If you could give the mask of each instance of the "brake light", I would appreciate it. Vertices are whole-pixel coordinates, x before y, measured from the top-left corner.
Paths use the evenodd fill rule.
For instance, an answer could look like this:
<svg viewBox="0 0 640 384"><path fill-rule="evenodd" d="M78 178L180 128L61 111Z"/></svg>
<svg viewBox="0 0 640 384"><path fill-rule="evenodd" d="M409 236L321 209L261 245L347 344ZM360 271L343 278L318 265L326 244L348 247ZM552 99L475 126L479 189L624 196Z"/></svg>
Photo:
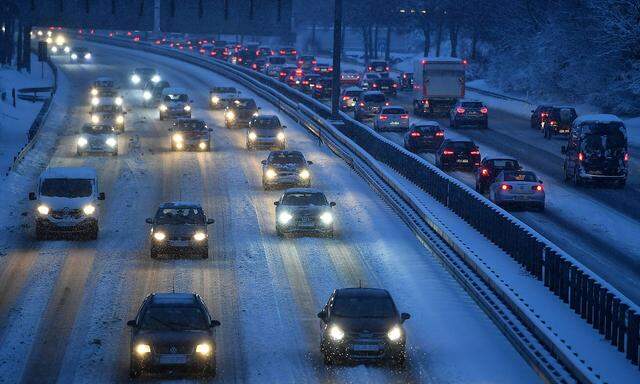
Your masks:
<svg viewBox="0 0 640 384"><path fill-rule="evenodd" d="M471 150L470 153L472 155L480 155L480 151L478 150Z"/></svg>
<svg viewBox="0 0 640 384"><path fill-rule="evenodd" d="M484 168L483 168L481 172L482 176L488 176L489 174L489 173L488 169Z"/></svg>
<svg viewBox="0 0 640 384"><path fill-rule="evenodd" d="M541 113L541 117L544 118L548 116L548 113L542 112Z"/></svg>
<svg viewBox="0 0 640 384"><path fill-rule="evenodd" d="M447 156L455 154L454 153L454 151L450 149L446 149L443 151L443 155L447 155Z"/></svg>
<svg viewBox="0 0 640 384"><path fill-rule="evenodd" d="M410 135L412 137L420 137L421 135L421 133L419 132L411 132Z"/></svg>
<svg viewBox="0 0 640 384"><path fill-rule="evenodd" d="M256 50L255 54L258 56L262 55L261 54L260 50Z"/></svg>
<svg viewBox="0 0 640 384"><path fill-rule="evenodd" d="M308 81L304 80L302 82L303 85L307 85L310 83Z"/></svg>
<svg viewBox="0 0 640 384"><path fill-rule="evenodd" d="M578 152L578 160L580 161L584 161L585 157L584 153L580 152L579 154Z"/></svg>
<svg viewBox="0 0 640 384"><path fill-rule="evenodd" d="M486 107L482 107L480 110L481 113L483 114L487 114L488 112L488 108Z"/></svg>
<svg viewBox="0 0 640 384"><path fill-rule="evenodd" d="M320 84L316 84L315 88L316 87L317 89L321 89L324 87Z"/></svg>
<svg viewBox="0 0 640 384"><path fill-rule="evenodd" d="M370 71L374 70L373 69L373 67L369 66L367 70Z"/></svg>
<svg viewBox="0 0 640 384"><path fill-rule="evenodd" d="M344 96L343 95L342 100L346 101L349 100L350 97L348 96Z"/></svg>
<svg viewBox="0 0 640 384"><path fill-rule="evenodd" d="M387 65L385 68L386 71L389 71L390 69L389 65L388 67Z"/></svg>
<svg viewBox="0 0 640 384"><path fill-rule="evenodd" d="M317 64L317 60L312 60L311 63L312 65L316 65Z"/></svg>
<svg viewBox="0 0 640 384"><path fill-rule="evenodd" d="M435 136L438 137L444 137L444 133L443 131L439 131L435 133Z"/></svg>
<svg viewBox="0 0 640 384"><path fill-rule="evenodd" d="M334 71L333 70L333 67L328 67L327 71L328 70L330 72Z"/></svg>
<svg viewBox="0 0 640 384"><path fill-rule="evenodd" d="M501 189L506 191L507 190L511 190L513 187L511 185L507 184L502 184L501 187Z"/></svg>
<svg viewBox="0 0 640 384"><path fill-rule="evenodd" d="M205 53L205 49L202 49L202 48L198 51L201 53Z"/></svg>
<svg viewBox="0 0 640 384"><path fill-rule="evenodd" d="M280 72L280 74L278 74L282 77L285 77L286 75L286 73L284 72Z"/></svg>
<svg viewBox="0 0 640 384"><path fill-rule="evenodd" d="M467 65L468 63L469 62L465 59L462 60L463 65Z"/></svg>
<svg viewBox="0 0 640 384"><path fill-rule="evenodd" d="M291 55L297 55L297 50L292 50L291 53Z"/></svg>
<svg viewBox="0 0 640 384"><path fill-rule="evenodd" d="M279 51L280 55L283 55L287 52L285 50L281 50Z"/></svg>
<svg viewBox="0 0 640 384"><path fill-rule="evenodd" d="M550 121L550 125L555 126L557 125L557 121L552 121L554 120Z"/></svg>
<svg viewBox="0 0 640 384"><path fill-rule="evenodd" d="M384 102L386 103L383 105L388 106L391 104L389 102Z"/></svg>
<svg viewBox="0 0 640 384"><path fill-rule="evenodd" d="M393 88L397 88L398 86L395 82L392 86Z"/></svg>
<svg viewBox="0 0 640 384"><path fill-rule="evenodd" d="M629 153L625 153L624 156L624 161L627 162L629 161L630 157Z"/></svg>
<svg viewBox="0 0 640 384"><path fill-rule="evenodd" d="M131 30L130 32L129 30L127 33L127 36L131 36L132 34Z"/></svg>
<svg viewBox="0 0 640 384"><path fill-rule="evenodd" d="M365 103L364 102L360 102L359 105L360 107L364 107L365 105Z"/></svg>
<svg viewBox="0 0 640 384"><path fill-rule="evenodd" d="M252 68L255 69L257 69L257 64L253 63L255 64L252 64Z"/></svg>
<svg viewBox="0 0 640 384"><path fill-rule="evenodd" d="M402 114L401 117L401 119L409 119L409 115L407 114Z"/></svg>
<svg viewBox="0 0 640 384"><path fill-rule="evenodd" d="M386 115L381 115L383 114L379 115L379 119L382 120L388 120L388 116Z"/></svg>
<svg viewBox="0 0 640 384"><path fill-rule="evenodd" d="M211 56L215 56L217 53L218 52L212 51L210 53Z"/></svg>
<svg viewBox="0 0 640 384"><path fill-rule="evenodd" d="M289 80L293 81L294 80L294 76L289 76Z"/></svg>
<svg viewBox="0 0 640 384"><path fill-rule="evenodd" d="M534 191L538 191L539 192L543 191L543 185L535 185L537 186L533 186L532 188Z"/></svg>
<svg viewBox="0 0 640 384"><path fill-rule="evenodd" d="M241 58L237 58L238 63L239 62L242 62L244 60Z"/></svg>
<svg viewBox="0 0 640 384"><path fill-rule="evenodd" d="M465 109L462 107L457 107L456 109L456 113L460 114L464 114L465 113Z"/></svg>
<svg viewBox="0 0 640 384"><path fill-rule="evenodd" d="M303 72L302 69L296 69L296 75L301 76L302 76Z"/></svg>

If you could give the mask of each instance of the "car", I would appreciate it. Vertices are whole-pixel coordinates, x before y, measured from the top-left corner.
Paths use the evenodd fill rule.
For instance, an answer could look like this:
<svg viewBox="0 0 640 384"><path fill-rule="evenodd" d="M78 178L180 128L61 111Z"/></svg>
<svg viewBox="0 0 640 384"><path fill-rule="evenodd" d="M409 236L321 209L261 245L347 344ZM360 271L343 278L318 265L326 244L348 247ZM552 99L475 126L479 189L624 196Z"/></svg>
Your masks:
<svg viewBox="0 0 640 384"><path fill-rule="evenodd" d="M135 68L130 77L131 84L136 88L143 89L147 83L151 82L153 83L157 83L162 80L161 76L156 69L147 67L141 67L139 68Z"/></svg>
<svg viewBox="0 0 640 384"><path fill-rule="evenodd" d="M492 184L489 187L489 197L492 202L501 207L514 206L531 207L539 211L544 211L545 207L545 192L543 182L538 178L534 172L521 170L502 170L496 177Z"/></svg>
<svg viewBox="0 0 640 384"><path fill-rule="evenodd" d="M247 130L246 143L246 148L249 150L260 148L278 148L282 150L286 149L286 136L284 132L287 126L282 125L279 119L276 115L258 115L260 116L253 117L249 124L249 129Z"/></svg>
<svg viewBox="0 0 640 384"><path fill-rule="evenodd" d="M462 99L455 103L450 112L450 127L457 128L467 125L472 125L484 129L488 129L488 108L480 101L474 100Z"/></svg>
<svg viewBox="0 0 640 384"><path fill-rule="evenodd" d="M99 205L98 201L105 200L105 194L98 191L98 178L95 169L87 167L52 167L47 169L40 175L37 186L37 192L29 192L29 201L37 201L35 220L35 232L37 240L45 240L52 234L66 234L81 235L93 240L97 239L99 231L98 212Z"/></svg>
<svg viewBox="0 0 640 384"><path fill-rule="evenodd" d="M378 288L353 287L334 290L324 307L317 315L320 320L321 336L320 349L326 365L331 365L335 363L352 362L361 363L388 362L398 367L402 367L406 360L406 332L403 325L411 316L407 313L399 313L393 298L387 290Z"/></svg>
<svg viewBox="0 0 640 384"><path fill-rule="evenodd" d="M81 129L77 142L77 154L81 156L88 153L108 153L114 156L118 155L118 141L114 127L110 125L106 125L84 124Z"/></svg>
<svg viewBox="0 0 640 384"><path fill-rule="evenodd" d="M304 76L303 70L301 68L298 68L294 69L289 69L288 72L285 77L284 82L291 87L297 88L301 86L302 79Z"/></svg>
<svg viewBox="0 0 640 384"><path fill-rule="evenodd" d="M504 170L507 171L514 171L521 170L522 168L516 159L505 157L485 157L481 162L475 173L475 190L481 193L485 193L490 185L493 183L498 174Z"/></svg>
<svg viewBox="0 0 640 384"><path fill-rule="evenodd" d="M304 70L311 70L317 63L315 56L311 55L299 55L297 59L297 66Z"/></svg>
<svg viewBox="0 0 640 384"><path fill-rule="evenodd" d="M413 90L414 76L415 75L411 72L401 72L399 76L398 77L399 88L402 90Z"/></svg>
<svg viewBox="0 0 640 384"><path fill-rule="evenodd" d="M286 64L286 58L281 56L271 56L267 58L267 63L265 67L264 71L267 76L274 77L279 77L280 72L282 67Z"/></svg>
<svg viewBox="0 0 640 384"><path fill-rule="evenodd" d="M212 377L216 375L216 346L214 329L221 325L220 321L214 320L201 297L194 293L173 292L167 293L160 293L156 292L149 295L145 298L134 319L127 321L127 326L131 328L129 377L133 379L146 372L156 372L181 370Z"/></svg>
<svg viewBox="0 0 640 384"><path fill-rule="evenodd" d="M388 77L382 77L373 80L370 84L370 89L374 90L378 90L387 95L397 96L397 91L398 85L395 80Z"/></svg>
<svg viewBox="0 0 640 384"><path fill-rule="evenodd" d="M224 109L229 105L230 100L234 100L239 97L240 93L235 87L224 87L221 86L217 87L212 87L209 92L210 103L211 109L215 110Z"/></svg>
<svg viewBox="0 0 640 384"><path fill-rule="evenodd" d="M169 118L178 118L180 117L191 118L191 114L192 108L191 103L192 103L186 90L182 88L170 87L162 90L162 100L158 108L159 112L159 120L163 121Z"/></svg>
<svg viewBox="0 0 640 384"><path fill-rule="evenodd" d="M213 58L224 60L228 60L227 59L230 54L227 48L223 47L215 47L215 46L209 50L209 56Z"/></svg>
<svg viewBox="0 0 640 384"><path fill-rule="evenodd" d="M93 82L91 87L90 92L91 97L114 97L118 96L119 92L118 93L119 88L116 84L116 82L113 78L109 77L97 77Z"/></svg>
<svg viewBox="0 0 640 384"><path fill-rule="evenodd" d="M629 159L627 130L623 121L618 116L607 114L598 114L596 115L585 115L576 119L572 124L567 145L562 147L561 151L564 156L563 172L565 181L572 181L577 187L587 183L604 183L617 185L620 189L625 186L628 175L628 167Z"/></svg>
<svg viewBox="0 0 640 384"><path fill-rule="evenodd" d="M81 63L85 63L91 61L92 57L92 55L89 49L85 47L76 47L71 49L70 58L72 62Z"/></svg>
<svg viewBox="0 0 640 384"><path fill-rule="evenodd" d="M572 123L578 117L575 108L569 107L554 107L549 108L544 114L541 113L540 127L546 139L550 139L555 135L568 136Z"/></svg>
<svg viewBox="0 0 640 384"><path fill-rule="evenodd" d="M312 68L313 73L317 74L324 77L328 77L332 75L333 69L332 65L329 64L319 63Z"/></svg>
<svg viewBox="0 0 640 384"><path fill-rule="evenodd" d="M251 65L251 69L252 69L259 72L263 72L267 62L267 59L263 58L256 58Z"/></svg>
<svg viewBox="0 0 640 384"><path fill-rule="evenodd" d="M260 107L257 106L254 99L250 98L237 98L226 107L224 115L226 128L239 127L248 126L252 119L259 116Z"/></svg>
<svg viewBox="0 0 640 384"><path fill-rule="evenodd" d="M360 121L371 118L378 114L382 107L390 105L389 104L384 94L378 91L367 91L362 93L357 104L354 109L354 116L355 120Z"/></svg>
<svg viewBox="0 0 640 384"><path fill-rule="evenodd" d="M301 90L305 93L311 94L315 88L315 84L318 82L321 77L320 75L314 74L307 74L302 77L301 84Z"/></svg>
<svg viewBox="0 0 640 384"><path fill-rule="evenodd" d="M284 191L279 200L273 203L276 207L276 231L278 236L283 238L286 234L297 233L312 233L330 237L334 237L334 215L331 209L336 206L335 202L328 202L326 196L321 191L311 188L291 188Z"/></svg>
<svg viewBox="0 0 640 384"><path fill-rule="evenodd" d="M372 86L374 80L380 79L380 75L376 73L365 73L362 77L361 81L360 82L360 87L364 90L369 90Z"/></svg>
<svg viewBox="0 0 640 384"><path fill-rule="evenodd" d="M292 64L286 64L282 66L278 75L278 79L283 82L285 82L290 74L295 72L298 68L298 67Z"/></svg>
<svg viewBox="0 0 640 384"><path fill-rule="evenodd" d="M173 151L180 150L187 150L189 149L203 151L209 151L211 146L211 135L212 129L208 127L205 121L199 119L185 118L178 118L169 130L172 133L171 138L171 148Z"/></svg>
<svg viewBox="0 0 640 384"><path fill-rule="evenodd" d="M404 135L403 139L404 147L409 151L417 153L427 151L435 151L440 147L445 138L445 132L440 126L438 122L432 121L425 121L418 124L412 124Z"/></svg>
<svg viewBox="0 0 640 384"><path fill-rule="evenodd" d="M378 114L374 118L373 126L376 131L399 131L403 132L409 128L409 115L405 108L400 106L383 106Z"/></svg>
<svg viewBox="0 0 640 384"><path fill-rule="evenodd" d="M342 88L341 92L340 101L340 109L343 111L351 111L353 110L361 95L364 91L358 87L348 87L346 88Z"/></svg>
<svg viewBox="0 0 640 384"><path fill-rule="evenodd" d="M312 176L308 167L314 163L311 161L307 161L304 156L300 151L283 151L272 151L267 158L261 162L263 171L262 182L264 190L269 190L277 186L287 186L310 187Z"/></svg>
<svg viewBox="0 0 640 384"><path fill-rule="evenodd" d="M170 83L166 81L162 80L156 83L149 82L145 87L143 91L143 106L148 107L155 107L159 105L162 100L162 94L163 90L170 87Z"/></svg>
<svg viewBox="0 0 640 384"><path fill-rule="evenodd" d="M93 97L91 109L89 113L91 117L91 123L95 125L109 125L113 127L117 133L122 133L125 129L125 115L127 114L122 105L122 99L117 97L115 98L106 97L98 99L98 98Z"/></svg>
<svg viewBox="0 0 640 384"><path fill-rule="evenodd" d="M355 70L348 69L342 71L340 77L340 81L341 85L347 86L349 85L356 86L360 84L361 76L359 72Z"/></svg>
<svg viewBox="0 0 640 384"><path fill-rule="evenodd" d="M208 220L200 204L192 202L177 201L160 204L153 218L147 218L146 222L152 225L150 233L150 257L155 259L162 254L193 254L205 259L209 257L208 252L208 239L207 226L215 222L212 218Z"/></svg>
<svg viewBox="0 0 640 384"><path fill-rule="evenodd" d="M283 57L289 62L295 62L297 58L298 54L298 50L292 47L285 46L278 49L278 54Z"/></svg>
<svg viewBox="0 0 640 384"><path fill-rule="evenodd" d="M390 66L388 62L383 60L373 60L375 61L370 61L368 65L366 67L366 72L384 73L388 73L390 70Z"/></svg>
<svg viewBox="0 0 640 384"><path fill-rule="evenodd" d="M541 130L543 126L542 123L547 119L549 112L553 107L552 105L539 105L535 110L531 110L530 124L532 129Z"/></svg>
<svg viewBox="0 0 640 384"><path fill-rule="evenodd" d="M317 99L327 99L331 97L332 93L332 86L333 82L331 78L321 77L316 81L314 89L312 91L312 96Z"/></svg>
<svg viewBox="0 0 640 384"><path fill-rule="evenodd" d="M266 46L259 46L256 51L257 56L264 57L266 57L273 56L275 53L270 47Z"/></svg>
<svg viewBox="0 0 640 384"><path fill-rule="evenodd" d="M480 165L480 151L476 144L471 140L459 140L445 139L436 152L435 157L435 165L444 170L457 169L472 170Z"/></svg>

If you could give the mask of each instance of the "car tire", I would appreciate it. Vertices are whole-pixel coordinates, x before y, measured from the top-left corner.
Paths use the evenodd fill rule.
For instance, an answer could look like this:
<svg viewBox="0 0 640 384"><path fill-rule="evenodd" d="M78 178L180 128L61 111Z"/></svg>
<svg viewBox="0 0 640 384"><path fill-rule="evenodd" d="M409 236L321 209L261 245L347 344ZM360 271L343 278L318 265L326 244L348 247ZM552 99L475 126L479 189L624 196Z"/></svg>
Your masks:
<svg viewBox="0 0 640 384"><path fill-rule="evenodd" d="M392 357L391 362L392 367L396 369L400 369L404 368L406 361L406 355L402 353L397 356Z"/></svg>
<svg viewBox="0 0 640 384"><path fill-rule="evenodd" d="M278 237L282 238L284 237L284 233L280 228L276 228L276 230Z"/></svg>
<svg viewBox="0 0 640 384"><path fill-rule="evenodd" d="M140 368L131 360L130 361L129 374L129 378L134 379L140 376L142 372Z"/></svg>
<svg viewBox="0 0 640 384"><path fill-rule="evenodd" d="M209 250L207 246L205 249L201 251L200 256L203 259L208 259L209 257Z"/></svg>
<svg viewBox="0 0 640 384"><path fill-rule="evenodd" d="M250 151L254 149L253 148L248 142L246 145L246 149Z"/></svg>
<svg viewBox="0 0 640 384"><path fill-rule="evenodd" d="M336 362L334 358L330 355L326 353L324 353L323 356L323 360L325 365L327 366L331 366L335 364Z"/></svg>
<svg viewBox="0 0 640 384"><path fill-rule="evenodd" d="M90 240L98 240L99 228L97 225L92 228L91 228L87 234L87 238Z"/></svg>
<svg viewBox="0 0 640 384"><path fill-rule="evenodd" d="M488 129L488 122L485 121L481 126L481 129L485 130Z"/></svg>
<svg viewBox="0 0 640 384"><path fill-rule="evenodd" d="M113 153L112 151L112 156L118 156L118 151L114 151Z"/></svg>
<svg viewBox="0 0 640 384"><path fill-rule="evenodd" d="M42 241L47 239L48 235L46 231L41 224L36 223L35 234L36 234L36 238L38 241Z"/></svg>
<svg viewBox="0 0 640 384"><path fill-rule="evenodd" d="M152 249L150 251L150 257L153 259L157 259L158 257L158 252L156 250Z"/></svg>
<svg viewBox="0 0 640 384"><path fill-rule="evenodd" d="M583 185L583 179L579 176L579 172L574 170L573 181L574 186L579 187Z"/></svg>
<svg viewBox="0 0 640 384"><path fill-rule="evenodd" d="M563 163L563 169L564 181L566 182L570 180L570 177L568 173L568 169L566 159Z"/></svg>
<svg viewBox="0 0 640 384"><path fill-rule="evenodd" d="M545 204L543 203L538 205L537 210L539 212L544 212L545 210Z"/></svg>
<svg viewBox="0 0 640 384"><path fill-rule="evenodd" d="M616 183L616 187L617 189L621 189L625 188L626 184L626 179L622 179L624 180L620 180Z"/></svg>

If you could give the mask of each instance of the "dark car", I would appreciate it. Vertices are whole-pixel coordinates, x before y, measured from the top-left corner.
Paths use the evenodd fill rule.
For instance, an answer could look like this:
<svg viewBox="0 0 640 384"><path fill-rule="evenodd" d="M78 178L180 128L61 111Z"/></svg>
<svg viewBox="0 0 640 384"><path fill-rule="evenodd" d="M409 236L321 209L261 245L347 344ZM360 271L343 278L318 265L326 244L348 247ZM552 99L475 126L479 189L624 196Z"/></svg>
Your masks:
<svg viewBox="0 0 640 384"><path fill-rule="evenodd" d="M347 88L343 88L341 92L340 103L340 107L342 111L352 111L355 107L361 95L364 91L358 87L349 87Z"/></svg>
<svg viewBox="0 0 640 384"><path fill-rule="evenodd" d="M382 107L388 105L387 99L384 94L378 91L366 91L361 94L359 100L354 109L354 116L355 120L360 121L371 118L379 113Z"/></svg>
<svg viewBox="0 0 640 384"><path fill-rule="evenodd" d="M531 128L539 130L542 130L542 123L547 119L549 112L554 106L548 105L539 105L536 109L531 111L531 116L530 120Z"/></svg>
<svg viewBox="0 0 640 384"><path fill-rule="evenodd" d="M461 169L470 170L480 165L480 152L478 147L473 141L467 140L457 140L445 139L435 154L435 162L438 167L444 170L455 169Z"/></svg>
<svg viewBox="0 0 640 384"><path fill-rule="evenodd" d="M152 225L150 236L151 247L150 248L150 257L157 258L159 254L195 254L201 256L201 258L208 258L208 241L207 226L215 221L211 219L207 219L203 210L199 204L184 202L170 202L161 204L153 218L147 218L146 222Z"/></svg>
<svg viewBox="0 0 640 384"><path fill-rule="evenodd" d="M297 58L298 54L298 52L295 48L291 47L282 47L280 48L279 48L278 52L280 56L285 57L286 60L290 62L294 62Z"/></svg>
<svg viewBox="0 0 640 384"><path fill-rule="evenodd" d="M331 76L333 69L332 65L319 63L320 64L316 64L313 68L313 73L321 75L321 76L326 77Z"/></svg>
<svg viewBox="0 0 640 384"><path fill-rule="evenodd" d="M305 93L312 93L315 88L315 84L318 82L321 77L320 75L314 74L303 75L301 82L301 90Z"/></svg>
<svg viewBox="0 0 640 384"><path fill-rule="evenodd" d="M171 148L173 151L180 150L190 150L209 151L211 144L211 133L212 129L208 128L207 124L203 120L187 118L178 118L170 129L168 130L173 133L171 137Z"/></svg>
<svg viewBox="0 0 640 384"><path fill-rule="evenodd" d="M399 88L403 90L413 90L414 76L414 74L410 72L403 72L399 75L398 80L399 84Z"/></svg>
<svg viewBox="0 0 640 384"><path fill-rule="evenodd" d="M229 104L225 109L225 124L226 128L247 126L253 118L258 116L260 109L252 98L238 98L229 103Z"/></svg>
<svg viewBox="0 0 640 384"><path fill-rule="evenodd" d="M373 80L373 81L370 85L370 89L379 91L387 95L393 95L393 96L397 95L397 91L398 85L395 80L387 77L382 77Z"/></svg>
<svg viewBox="0 0 640 384"><path fill-rule="evenodd" d="M336 204L333 202L328 202L326 196L320 190L309 188L292 188L286 190L278 201L274 202L276 206L276 233L281 237L289 233L311 233L318 234L330 237L334 237L334 217L332 209Z"/></svg>
<svg viewBox="0 0 640 384"><path fill-rule="evenodd" d="M411 317L408 313L399 313L389 292L383 289L367 288L343 288L334 291L322 311L318 313L322 332L320 349L326 365L343 362L376 362L387 361L396 366L402 366L406 359L406 334L402 324Z"/></svg>
<svg viewBox="0 0 640 384"><path fill-rule="evenodd" d="M615 115L587 115L579 117L573 122L569 136L568 144L562 147L562 152L564 156L564 180L572 180L575 185L579 186L589 182L615 183L619 187L624 187L628 176L628 167L629 157L627 131L623 121Z"/></svg>
<svg viewBox="0 0 640 384"><path fill-rule="evenodd" d="M309 70L313 68L317 63L315 56L311 55L299 55L297 59L297 65L304 70Z"/></svg>
<svg viewBox="0 0 640 384"><path fill-rule="evenodd" d="M256 71L261 72L264 70L267 63L267 59L263 58L256 58L251 65L251 69L255 70Z"/></svg>
<svg viewBox="0 0 640 384"><path fill-rule="evenodd" d="M250 150L258 148L278 148L282 150L286 149L286 136L283 130L287 127L281 124L279 118L274 115L262 115L255 117L250 121L246 139L246 148Z"/></svg>
<svg viewBox="0 0 640 384"><path fill-rule="evenodd" d="M316 83L312 93L312 96L317 99L326 99L331 97L332 91L332 78L321 78L316 81Z"/></svg>
<svg viewBox="0 0 640 384"><path fill-rule="evenodd" d="M288 186L311 187L311 174L308 167L314 163L306 160L303 154L299 151L272 151L269 155L267 159L261 162L263 170L262 183L265 190L269 190L275 186Z"/></svg>
<svg viewBox="0 0 640 384"><path fill-rule="evenodd" d="M157 83L162 80L159 74L156 69L144 67L134 69L134 70L130 78L132 84L135 88L142 89L150 82Z"/></svg>
<svg viewBox="0 0 640 384"><path fill-rule="evenodd" d="M287 73L285 77L284 82L291 87L295 88L300 87L303 76L304 78L303 70L299 68L295 68L297 69L291 69L287 70Z"/></svg>
<svg viewBox="0 0 640 384"><path fill-rule="evenodd" d="M288 76L297 69L298 69L296 65L290 64L286 64L281 67L281 68L278 75L278 79L283 82L285 82Z"/></svg>
<svg viewBox="0 0 640 384"><path fill-rule="evenodd" d="M569 134L572 123L577 118L577 114L574 108L570 107L553 107L548 109L546 113L541 115L541 119L540 126L545 138L550 139L555 135L561 135L566 136Z"/></svg>
<svg viewBox="0 0 640 384"><path fill-rule="evenodd" d="M129 377L136 378L144 372L170 371L183 370L209 376L216 376L216 348L214 328L221 325L219 321L213 319L201 297L193 293L153 293L145 298L135 318L126 323L131 328L130 359Z"/></svg>
<svg viewBox="0 0 640 384"><path fill-rule="evenodd" d="M83 63L91 61L92 57L92 55L88 48L84 47L76 47L71 50L70 57L73 62Z"/></svg>
<svg viewBox="0 0 640 384"><path fill-rule="evenodd" d="M209 52L209 56L217 59L226 60L229 55L230 54L228 49L224 47L213 47Z"/></svg>
<svg viewBox="0 0 640 384"><path fill-rule="evenodd" d="M371 61L366 67L366 72L371 72L382 73L389 72L390 70L390 66L388 62L386 61L381 60L377 60L375 61Z"/></svg>
<svg viewBox="0 0 640 384"><path fill-rule="evenodd" d="M460 100L452 107L450 114L450 127L457 128L467 125L471 125L486 129L488 126L488 109L481 101L469 100Z"/></svg>
<svg viewBox="0 0 640 384"><path fill-rule="evenodd" d="M407 150L417 153L427 151L434 151L440 147L445 137L444 131L436 121L428 121L426 122L412 125L408 131L404 135L404 146Z"/></svg>
<svg viewBox="0 0 640 384"><path fill-rule="evenodd" d="M485 157L481 162L479 167L476 169L475 178L475 190L481 193L485 193L498 175L504 170L511 171L516 171L522 169L517 160L512 158L503 158L505 157L495 158Z"/></svg>
<svg viewBox="0 0 640 384"><path fill-rule="evenodd" d="M340 77L340 81L341 85L346 86L356 86L360 84L361 78L361 73L355 70L350 69L346 69L341 72Z"/></svg>

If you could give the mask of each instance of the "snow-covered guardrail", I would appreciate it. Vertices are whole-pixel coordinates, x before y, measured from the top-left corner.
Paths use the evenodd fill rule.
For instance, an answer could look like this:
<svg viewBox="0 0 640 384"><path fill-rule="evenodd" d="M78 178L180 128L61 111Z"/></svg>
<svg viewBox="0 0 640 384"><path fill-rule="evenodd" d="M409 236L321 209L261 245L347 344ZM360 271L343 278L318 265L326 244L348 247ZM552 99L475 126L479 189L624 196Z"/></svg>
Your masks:
<svg viewBox="0 0 640 384"><path fill-rule="evenodd" d="M378 134L366 126L342 114L340 124L324 125L325 130L334 130L346 137L375 160L388 166L448 208L496 245L523 267L529 274L557 296L615 347L633 364L638 365L640 334L640 308L609 284L547 239L507 212L496 206L462 183L444 173L424 160ZM154 45L92 36L91 40L131 48L136 48L172 57L204 67L262 89L261 94L278 106L300 110L307 109L309 118L320 124L330 118L330 109L325 105L278 81L256 72L224 62L212 60ZM581 367L575 365L573 373L580 381L589 381L594 372L581 372ZM547 348L555 353L562 353L562 348L553 344L553 339L547 339ZM536 324L532 319L520 318L525 324ZM565 364L571 364L573 357L566 355ZM500 296L504 301L509 299L508 293ZM526 312L515 312L526 317ZM544 330L536 334L543 336ZM514 308L519 304L513 302Z"/></svg>

